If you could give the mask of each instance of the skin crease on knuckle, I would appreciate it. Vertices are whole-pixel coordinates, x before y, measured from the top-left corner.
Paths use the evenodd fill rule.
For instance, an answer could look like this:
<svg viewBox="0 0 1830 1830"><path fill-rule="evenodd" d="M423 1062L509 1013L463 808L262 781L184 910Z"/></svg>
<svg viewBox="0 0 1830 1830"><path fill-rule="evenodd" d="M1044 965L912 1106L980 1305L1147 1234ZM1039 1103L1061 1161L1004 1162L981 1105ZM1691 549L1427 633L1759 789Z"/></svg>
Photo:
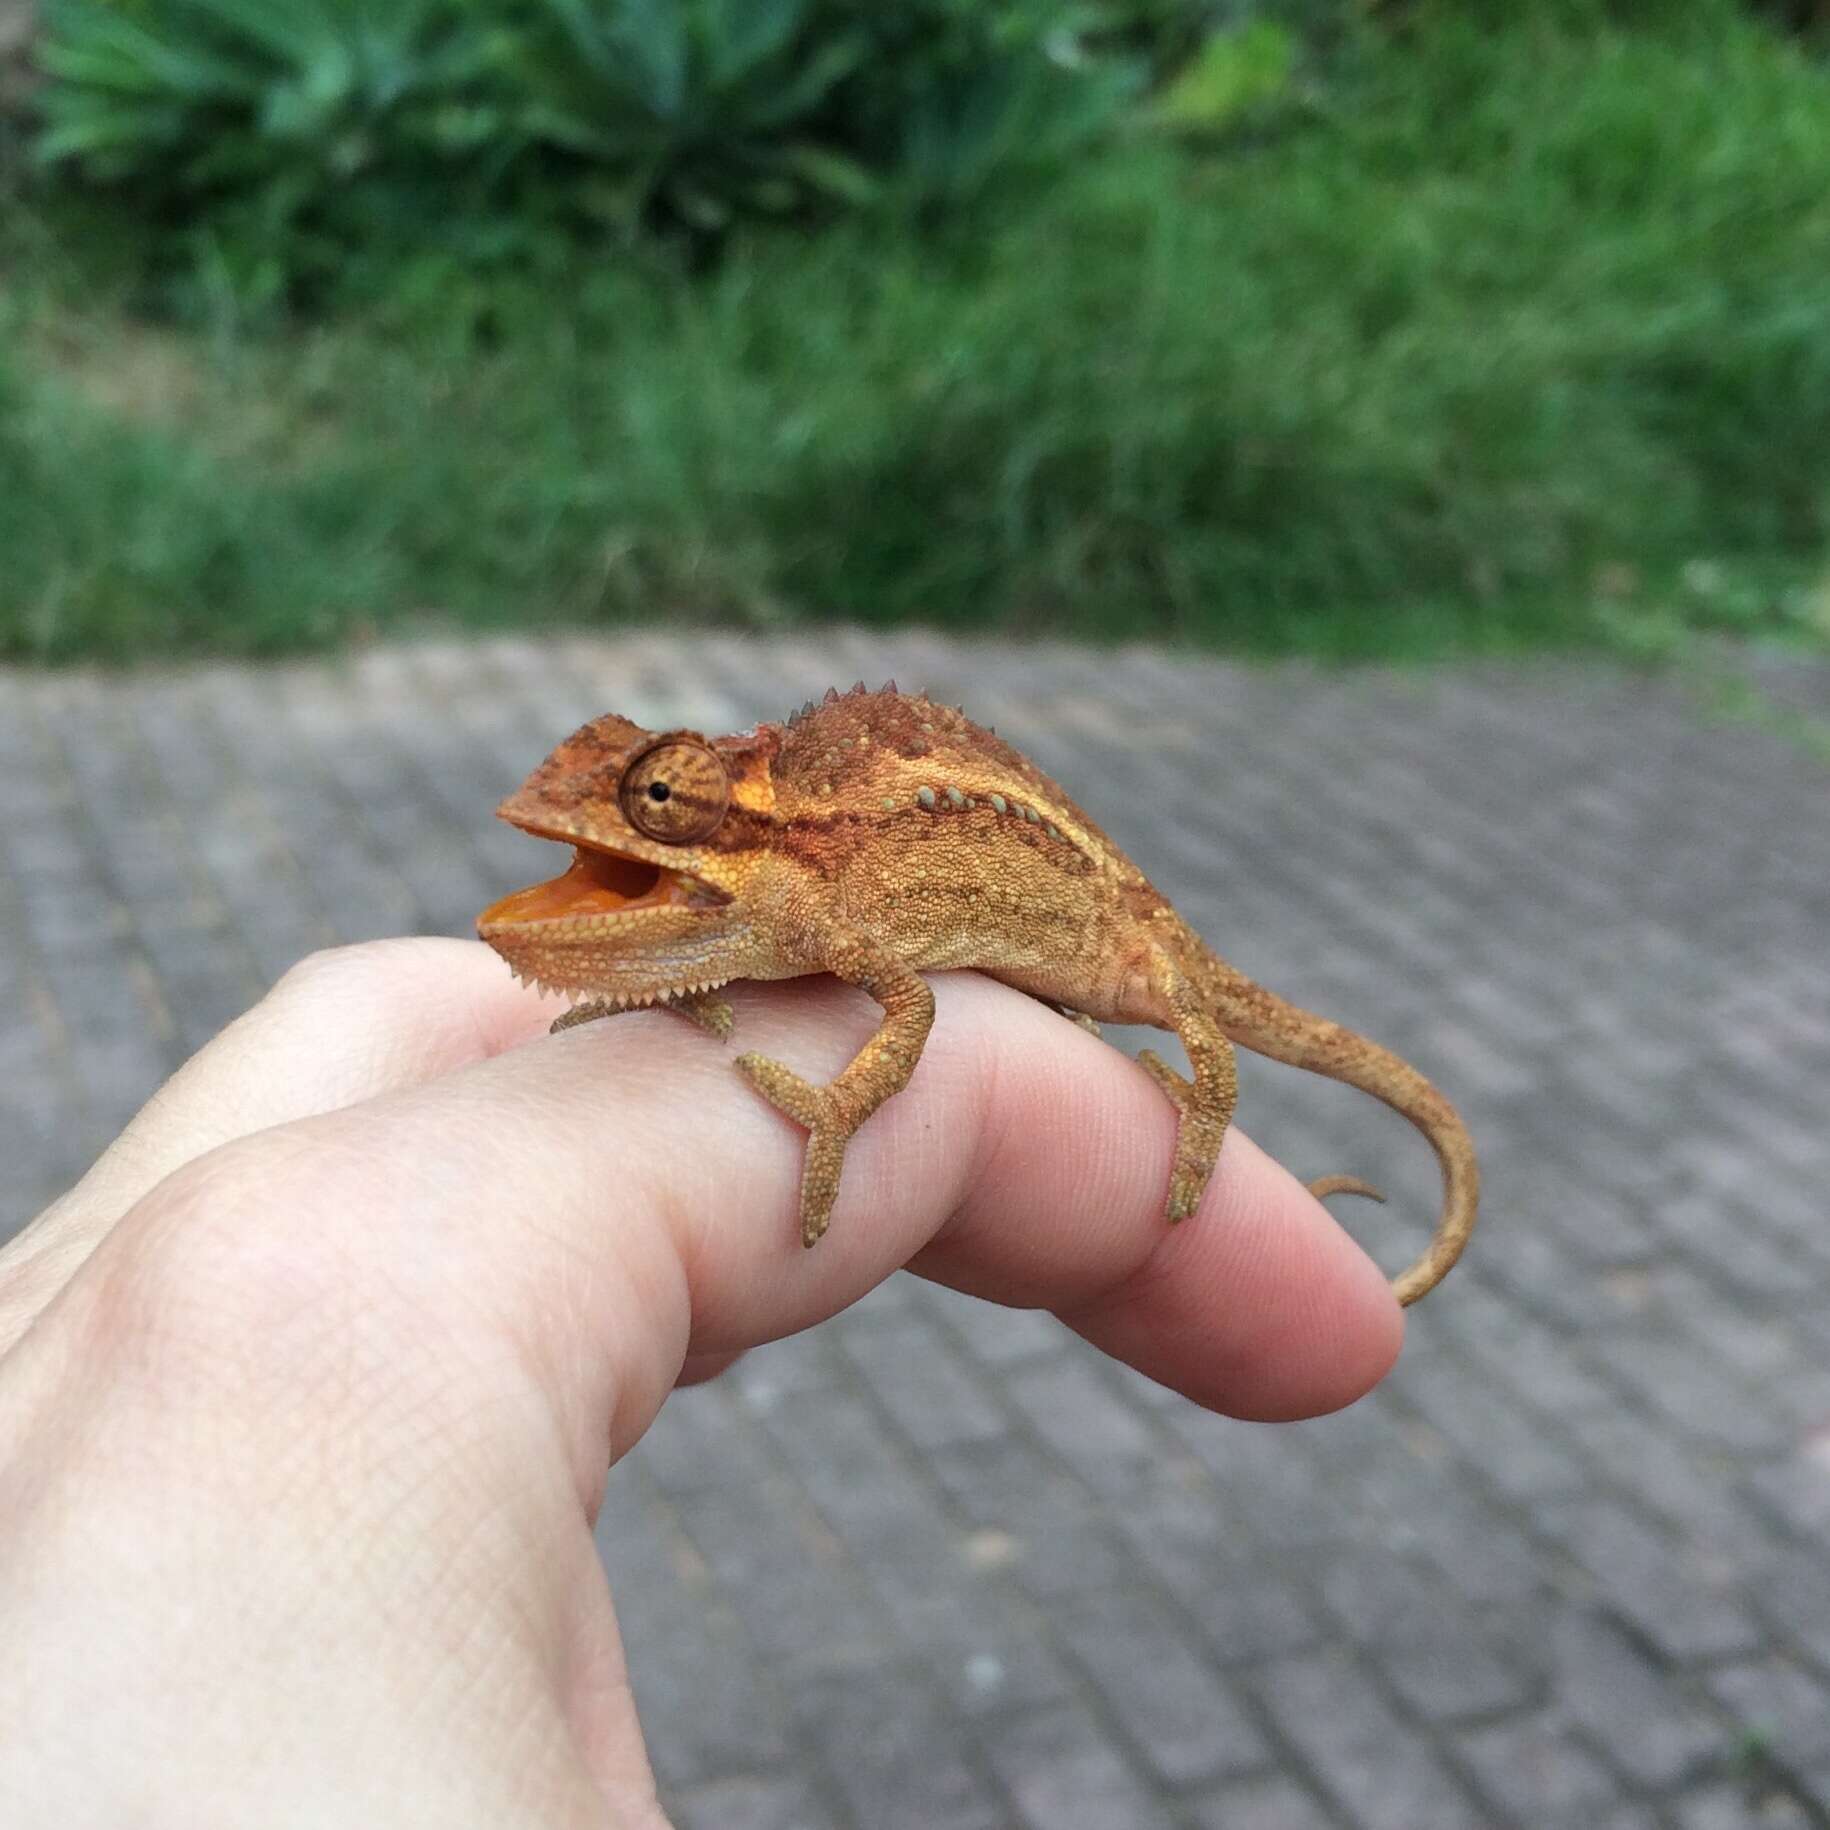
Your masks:
<svg viewBox="0 0 1830 1830"><path fill-rule="evenodd" d="M310 1390L337 1404L364 1397L349 1390L350 1367L373 1357L379 1382L448 1379L493 1356L495 1333L487 1325L488 1280L468 1279L439 1241L411 1225L411 1166L380 1152L341 1116L284 1125L214 1149L169 1176L122 1218L75 1282L101 1315L108 1356L181 1403L214 1402L234 1388L292 1407Z"/></svg>

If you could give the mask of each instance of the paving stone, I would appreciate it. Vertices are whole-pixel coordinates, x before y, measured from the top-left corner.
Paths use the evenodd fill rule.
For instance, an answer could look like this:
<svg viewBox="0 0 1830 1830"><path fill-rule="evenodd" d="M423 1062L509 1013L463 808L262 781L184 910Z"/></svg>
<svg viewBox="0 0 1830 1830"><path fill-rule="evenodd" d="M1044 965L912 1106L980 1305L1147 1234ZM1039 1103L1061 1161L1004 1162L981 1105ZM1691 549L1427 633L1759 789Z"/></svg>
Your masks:
<svg viewBox="0 0 1830 1830"><path fill-rule="evenodd" d="M793 1702L805 1736L858 1821L889 1830L997 1830L1009 1821L1007 1811L993 1784L969 1752L959 1728L927 1690L919 1673L909 1666L869 1665L811 1671L793 1685Z"/></svg>
<svg viewBox="0 0 1830 1830"><path fill-rule="evenodd" d="M1581 1342L1546 1325L1495 1294L1478 1278L1471 1281L1462 1305L1430 1334L1444 1341L1447 1351L1469 1353L1490 1373L1494 1381L1542 1417L1559 1421L1611 1413L1618 1402L1614 1389L1584 1362ZM1568 1197L1579 1200L1580 1192L1572 1183ZM1543 1174L1534 1177L1541 1195ZM1408 1360L1414 1343L1407 1343Z"/></svg>
<svg viewBox="0 0 1830 1830"><path fill-rule="evenodd" d="M1587 1500L1547 1506L1539 1514L1543 1527L1595 1576L1609 1606L1629 1620L1637 1631L1673 1660L1719 1657L1750 1651L1758 1645L1762 1634L1751 1612L1727 1584L1735 1572L1684 1543L1662 1537L1612 1501Z"/></svg>
<svg viewBox="0 0 1830 1830"><path fill-rule="evenodd" d="M811 1330L750 1350L727 1375L730 1385L741 1393L747 1410L753 1418L766 1419L782 1409L791 1412L805 1395L837 1388L852 1389L856 1378L837 1350L836 1336L831 1331Z"/></svg>
<svg viewBox="0 0 1830 1830"><path fill-rule="evenodd" d="M1194 1820L1201 1830L1331 1830L1339 1821L1311 1793L1293 1779L1282 1776L1238 1782L1203 1797L1194 1807Z"/></svg>
<svg viewBox="0 0 1830 1830"><path fill-rule="evenodd" d="M1434 1830L1472 1830L1487 1823L1485 1813L1418 1732L1402 1722L1381 1698L1367 1671L1342 1652L1309 1655L1264 1668L1261 1693L1281 1732L1310 1763L1319 1782L1352 1824L1371 1830L1410 1830L1427 1823Z"/></svg>
<svg viewBox="0 0 1830 1830"><path fill-rule="evenodd" d="M1582 1485L1582 1472L1561 1436L1504 1392L1492 1386L1480 1372L1464 1367L1461 1376L1452 1380L1406 1379L1403 1396L1470 1459L1476 1459L1493 1483L1509 1498L1528 1502L1575 1491Z"/></svg>
<svg viewBox="0 0 1830 1830"><path fill-rule="evenodd" d="M1354 1546L1331 1559L1321 1583L1330 1610L1418 1715L1431 1722L1490 1716L1530 1701L1532 1686L1526 1674L1488 1640L1478 1615L1433 1575L1398 1555Z"/></svg>
<svg viewBox="0 0 1830 1830"><path fill-rule="evenodd" d="M1735 1463L1725 1461L1720 1452L1645 1428L1643 1414L1625 1406L1611 1412L1569 1417L1566 1427L1578 1443L1591 1470L1590 1489L1603 1483L1628 1498L1637 1510L1668 1525L1700 1546L1738 1546L1740 1561L1766 1536L1768 1529L1757 1504L1722 1477Z"/></svg>
<svg viewBox="0 0 1830 1830"><path fill-rule="evenodd" d="M973 1358L990 1367L1005 1367L1054 1353L1065 1337L1061 1323L1045 1311L1012 1309L930 1285L927 1299L930 1309L947 1329L961 1337Z"/></svg>
<svg viewBox="0 0 1830 1830"><path fill-rule="evenodd" d="M1044 1601L1063 1594L1123 1584L1131 1570L1115 1529L1091 1495L1032 1442L1015 1436L950 1445L932 1452L928 1459L951 1500L983 1535L986 1556L1000 1556L1026 1590Z"/></svg>
<svg viewBox="0 0 1830 1830"><path fill-rule="evenodd" d="M1800 1541L1809 1545L1830 1541L1830 1429L1815 1433L1799 1450L1752 1474L1748 1484L1758 1504Z"/></svg>
<svg viewBox="0 0 1830 1830"><path fill-rule="evenodd" d="M1051 1625L1099 1690L1113 1716L1141 1749L1151 1771L1169 1786L1180 1787L1265 1765L1269 1756L1266 1743L1223 1680L1216 1676L1167 1608L1146 1590L1106 1590L1065 1598L1051 1611Z"/></svg>
<svg viewBox="0 0 1830 1830"><path fill-rule="evenodd" d="M333 939L346 942L406 933L418 925L418 910L389 848L370 826L361 779L345 784L333 772L330 754L341 737L338 721L330 719L315 742L300 727L299 709L313 685L280 696L277 704L245 675L223 674L205 678L197 687L200 701L222 732L224 743L280 835L289 875ZM361 716L355 705L345 702L343 721Z"/></svg>
<svg viewBox="0 0 1830 1830"><path fill-rule="evenodd" d="M1174 1821L1166 1805L1128 1764L1090 1713L1066 1707L1026 1717L1007 1726L988 1747L988 1755L1012 1800L1017 1822L1031 1830L1110 1830L1119 1824L1139 1830L1168 1830Z"/></svg>
<svg viewBox="0 0 1830 1830"><path fill-rule="evenodd" d="M1383 1535L1384 1541L1412 1550L1442 1572L1459 1596L1479 1604L1500 1605L1523 1619L1551 1583L1548 1557L1528 1534L1525 1518L1475 1488L1466 1468L1455 1464L1412 1472L1410 1508Z"/></svg>
<svg viewBox="0 0 1830 1830"><path fill-rule="evenodd" d="M710 1575L679 1531L677 1523L630 1467L616 1470L595 1532L627 1647L666 1646L665 1658L631 1658L634 1696L658 1778L666 1785L685 1786L730 1775L779 1770L790 1760L786 1713L780 1697L759 1677L735 1618L721 1604Z"/></svg>
<svg viewBox="0 0 1830 1830"><path fill-rule="evenodd" d="M1563 1825L1568 1830L1586 1830L1620 1799L1620 1787L1601 1763L1574 1738L1568 1723L1550 1711L1467 1732L1458 1743L1458 1750L1482 1788L1519 1825L1544 1830Z"/></svg>
<svg viewBox="0 0 1830 1830"><path fill-rule="evenodd" d="M838 1830L837 1820L817 1802L806 1784L797 1778L760 1777L725 1780L673 1793L664 1800L671 1823L679 1830Z"/></svg>
<svg viewBox="0 0 1830 1830"><path fill-rule="evenodd" d="M1010 1549L998 1535L964 1529L878 1423L868 1404L854 1393L821 1393L771 1420L772 1433L828 1525L842 1538L905 1642L927 1656L941 1690L960 1714L975 1715L1064 1700L1075 1684L1042 1628L1042 1617L1003 1576Z"/></svg>
<svg viewBox="0 0 1830 1830"><path fill-rule="evenodd" d="M1755 1782L1748 1784L1719 1783L1691 1795L1679 1804L1675 1818L1682 1830L1805 1830L1820 1820L1795 1797L1766 1784Z"/></svg>
<svg viewBox="0 0 1830 1830"><path fill-rule="evenodd" d="M1770 1656L1711 1671L1706 1682L1710 1692L1750 1737L1756 1738L1765 1755L1791 1769L1830 1767L1830 1680L1786 1658Z"/></svg>
<svg viewBox="0 0 1830 1830"><path fill-rule="evenodd" d="M1250 1662L1312 1648L1327 1634L1310 1584L1275 1566L1270 1554L1242 1541L1239 1526L1205 1470L1171 1462L1152 1480L1124 1498L1116 1521L1139 1561L1172 1598L1179 1611L1203 1632L1212 1656L1222 1663Z"/></svg>
<svg viewBox="0 0 1830 1830"><path fill-rule="evenodd" d="M1602 1756L1633 1779L1648 1786L1673 1786L1723 1753L1723 1734L1697 1704L1665 1681L1616 1627L1592 1617L1570 1611L1552 1623L1551 1637L1556 1659L1555 1694Z"/></svg>
<svg viewBox="0 0 1830 1830"><path fill-rule="evenodd" d="M1019 1368L1006 1379L1006 1388L1048 1446L1095 1492L1121 1499L1160 1461L1165 1447L1144 1416L1108 1385L1100 1368L1084 1354L1066 1352L1048 1361Z"/></svg>
<svg viewBox="0 0 1830 1830"><path fill-rule="evenodd" d="M966 1441L982 1441L997 1437L1007 1428L1007 1416L988 1393L985 1379L925 1316L912 1310L863 1329L852 1326L842 1336L856 1365L903 1432L919 1448L932 1449Z"/></svg>
<svg viewBox="0 0 1830 1830"><path fill-rule="evenodd" d="M684 1503L697 1494L722 1489L754 1493L772 1472L766 1442L733 1403L731 1394L716 1383L674 1393L638 1450L647 1473L677 1501Z"/></svg>
<svg viewBox="0 0 1830 1830"><path fill-rule="evenodd" d="M1310 1549L1339 1538L1350 1528L1335 1499L1318 1477L1318 1466L1295 1431L1264 1425L1232 1422L1189 1409L1165 1415L1166 1424L1212 1474L1216 1488L1258 1543Z"/></svg>
<svg viewBox="0 0 1830 1830"><path fill-rule="evenodd" d="M1636 1396L1679 1430L1692 1433L1710 1446L1745 1454L1769 1453L1783 1443L1783 1425L1770 1409L1759 1402L1756 1390L1719 1361L1703 1353L1695 1343L1648 1330L1625 1330L1597 1342L1594 1352Z"/></svg>
<svg viewBox="0 0 1830 1830"><path fill-rule="evenodd" d="M1830 1672L1830 1582L1825 1581L1826 1556L1822 1544L1809 1549L1785 1548L1767 1557L1749 1574L1748 1587L1751 1603L1777 1641L1799 1648L1817 1668Z"/></svg>

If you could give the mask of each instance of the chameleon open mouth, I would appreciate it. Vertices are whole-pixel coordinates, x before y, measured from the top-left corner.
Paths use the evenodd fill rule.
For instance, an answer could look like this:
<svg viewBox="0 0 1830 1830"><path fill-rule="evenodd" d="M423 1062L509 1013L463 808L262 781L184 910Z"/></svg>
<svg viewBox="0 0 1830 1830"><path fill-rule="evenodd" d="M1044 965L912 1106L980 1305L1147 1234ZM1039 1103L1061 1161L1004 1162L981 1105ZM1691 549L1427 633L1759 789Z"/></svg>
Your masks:
<svg viewBox="0 0 1830 1830"><path fill-rule="evenodd" d="M688 875L638 859L579 847L574 850L573 862L563 875L512 893L491 906L478 918L479 931L585 917L622 914L661 908L714 909L729 900L722 893Z"/></svg>

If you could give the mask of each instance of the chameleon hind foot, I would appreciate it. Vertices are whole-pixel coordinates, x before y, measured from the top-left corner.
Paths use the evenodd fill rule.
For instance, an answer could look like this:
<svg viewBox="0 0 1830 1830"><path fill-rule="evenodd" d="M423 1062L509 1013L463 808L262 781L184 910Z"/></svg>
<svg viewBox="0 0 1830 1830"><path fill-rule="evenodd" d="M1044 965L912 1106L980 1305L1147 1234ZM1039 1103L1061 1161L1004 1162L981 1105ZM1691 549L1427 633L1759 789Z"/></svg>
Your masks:
<svg viewBox="0 0 1830 1830"><path fill-rule="evenodd" d="M1192 1216L1197 1210L1216 1163L1230 1115L1230 1106L1219 1111L1202 1099L1199 1085L1167 1065L1153 1050L1144 1049L1136 1057L1138 1063L1165 1092L1177 1109L1179 1120L1165 1218L1172 1225Z"/></svg>
<svg viewBox="0 0 1830 1830"><path fill-rule="evenodd" d="M831 1088L814 1085L779 1062L753 1052L738 1057L735 1065L768 1101L808 1131L801 1190L800 1216L802 1244L811 1249L828 1230L841 1179L845 1149L861 1120L845 1111Z"/></svg>

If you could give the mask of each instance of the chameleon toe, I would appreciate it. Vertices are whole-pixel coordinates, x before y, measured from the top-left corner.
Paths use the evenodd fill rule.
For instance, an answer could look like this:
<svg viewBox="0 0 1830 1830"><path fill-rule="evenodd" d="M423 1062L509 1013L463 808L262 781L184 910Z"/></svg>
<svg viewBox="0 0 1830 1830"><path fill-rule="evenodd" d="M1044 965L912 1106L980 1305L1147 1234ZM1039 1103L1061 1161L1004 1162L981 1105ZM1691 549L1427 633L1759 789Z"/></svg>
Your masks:
<svg viewBox="0 0 1830 1830"><path fill-rule="evenodd" d="M753 1052L748 1052L736 1058L735 1066L764 1097L785 1114L810 1130L822 1125L830 1116L825 1090L809 1082L779 1061Z"/></svg>

